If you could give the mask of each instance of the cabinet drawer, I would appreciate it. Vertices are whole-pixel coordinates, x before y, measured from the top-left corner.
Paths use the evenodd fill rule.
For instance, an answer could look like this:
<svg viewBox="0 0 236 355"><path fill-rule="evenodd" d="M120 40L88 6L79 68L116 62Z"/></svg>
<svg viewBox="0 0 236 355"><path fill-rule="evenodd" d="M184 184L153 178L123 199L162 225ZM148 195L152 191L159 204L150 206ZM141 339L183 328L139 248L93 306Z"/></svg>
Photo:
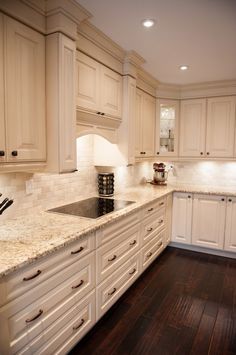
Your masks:
<svg viewBox="0 0 236 355"><path fill-rule="evenodd" d="M147 268L149 264L151 264L158 255L163 251L164 247L165 229L161 231L159 235L152 239L146 246L142 248L141 255L142 270L143 270Z"/></svg>
<svg viewBox="0 0 236 355"><path fill-rule="evenodd" d="M97 308L96 306L97 314L97 319L99 319L117 300L125 291L135 280L139 276L140 272L140 256L138 252L137 254L132 257L124 264L109 277L97 287L96 296Z"/></svg>
<svg viewBox="0 0 236 355"><path fill-rule="evenodd" d="M90 252L94 250L95 246L95 237L93 233L88 236L82 237L81 239L73 243L61 251L56 252L44 258L40 261L36 262L13 274L7 277L2 287L3 291L0 300L0 306L14 299L22 294L24 294L29 290L35 288L43 282L50 279L54 275L56 275L62 270L69 265L79 260ZM46 293L50 288L50 281L47 285ZM35 299L31 298L31 302Z"/></svg>
<svg viewBox="0 0 236 355"><path fill-rule="evenodd" d="M139 212L135 212L125 217L120 220L113 223L102 229L97 231L96 234L96 246L97 248L107 242L111 240L125 232L126 232L127 228L129 228L133 226L138 224L140 221L140 214Z"/></svg>
<svg viewBox="0 0 236 355"><path fill-rule="evenodd" d="M147 243L157 235L165 226L166 221L165 210L162 208L160 212L156 213L149 217L144 220L142 227L142 244L144 245Z"/></svg>
<svg viewBox="0 0 236 355"><path fill-rule="evenodd" d="M36 338L18 353L18 355L37 355L60 354L66 354L88 331L95 323L95 291L93 291L82 300L76 303L75 300L67 312L61 317L50 327L46 329Z"/></svg>
<svg viewBox="0 0 236 355"><path fill-rule="evenodd" d="M96 252L96 276L97 284L102 281L112 273L126 261L135 253L137 252L140 246L140 230L139 226L136 226L129 229L129 230L113 240L99 248Z"/></svg>
<svg viewBox="0 0 236 355"><path fill-rule="evenodd" d="M159 200L151 203L144 208L142 212L143 216L143 218L145 218L149 216L155 214L153 213L159 212L161 208L165 209L166 205L166 198L163 198Z"/></svg>
<svg viewBox="0 0 236 355"><path fill-rule="evenodd" d="M9 330L9 338L14 347L14 351L17 351L31 339L37 336L46 328L58 319L67 309L70 304L70 300L72 297L73 304L89 292L95 287L95 272L94 268L95 262L95 254L94 252L71 265L57 275L57 285L52 282L52 289L34 302L30 302L31 298L29 293L18 298L18 299L11 302L0 310L0 320L8 324ZM36 289L32 289L32 293L38 293ZM1 337L0 335L0 348L1 346ZM43 285L41 285L41 289L44 289Z"/></svg>

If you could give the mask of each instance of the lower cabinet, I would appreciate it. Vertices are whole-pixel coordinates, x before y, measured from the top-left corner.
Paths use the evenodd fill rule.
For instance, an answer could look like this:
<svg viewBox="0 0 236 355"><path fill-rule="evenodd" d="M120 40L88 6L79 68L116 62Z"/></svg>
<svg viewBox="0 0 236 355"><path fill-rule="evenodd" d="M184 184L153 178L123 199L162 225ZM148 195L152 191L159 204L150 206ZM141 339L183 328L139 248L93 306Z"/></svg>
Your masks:
<svg viewBox="0 0 236 355"><path fill-rule="evenodd" d="M147 205L142 209L127 216L116 222L111 223L97 231L96 238L93 233L80 239L69 246L30 265L6 278L0 285L0 355L32 355L67 354L75 345L117 300L164 249L167 244L166 232L167 222L172 217L166 211L166 198L162 198Z"/></svg>
<svg viewBox="0 0 236 355"><path fill-rule="evenodd" d="M224 247L225 250L233 252L236 252L236 197L230 197L228 198L227 199L226 220L225 238Z"/></svg>
<svg viewBox="0 0 236 355"><path fill-rule="evenodd" d="M179 193L174 193L173 202L172 226L172 241L180 243L190 244L191 242L192 215L192 193L187 193L177 192Z"/></svg>

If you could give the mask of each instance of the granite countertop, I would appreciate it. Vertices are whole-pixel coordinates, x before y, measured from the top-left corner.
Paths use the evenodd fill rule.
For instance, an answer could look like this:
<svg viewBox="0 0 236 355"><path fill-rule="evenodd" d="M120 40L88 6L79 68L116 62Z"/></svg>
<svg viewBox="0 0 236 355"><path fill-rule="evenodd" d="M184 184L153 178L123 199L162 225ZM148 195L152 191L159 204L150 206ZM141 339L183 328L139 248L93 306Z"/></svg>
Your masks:
<svg viewBox="0 0 236 355"><path fill-rule="evenodd" d="M44 212L37 214L24 217L20 217L3 222L0 226L0 278L26 265L31 263L45 255L47 255L78 239L87 234L93 232L107 224L112 222L138 209L155 200L175 191L184 192L215 194L230 196L236 196L236 189L216 188L193 185L181 185L155 186L150 184L146 184L131 188L125 189L123 193L116 194L113 198L124 200L134 201L136 202L116 212L111 213L96 219L90 219L73 216Z"/></svg>

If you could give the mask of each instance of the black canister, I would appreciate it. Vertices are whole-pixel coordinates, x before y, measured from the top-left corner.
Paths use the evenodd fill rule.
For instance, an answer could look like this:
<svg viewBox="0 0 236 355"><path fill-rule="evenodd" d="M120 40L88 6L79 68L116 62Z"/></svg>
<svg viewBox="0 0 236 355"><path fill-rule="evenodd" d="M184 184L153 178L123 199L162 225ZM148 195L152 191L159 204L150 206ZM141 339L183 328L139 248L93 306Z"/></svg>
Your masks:
<svg viewBox="0 0 236 355"><path fill-rule="evenodd" d="M99 173L98 176L98 192L100 196L104 196L108 197L109 196L113 196L114 192L114 173Z"/></svg>

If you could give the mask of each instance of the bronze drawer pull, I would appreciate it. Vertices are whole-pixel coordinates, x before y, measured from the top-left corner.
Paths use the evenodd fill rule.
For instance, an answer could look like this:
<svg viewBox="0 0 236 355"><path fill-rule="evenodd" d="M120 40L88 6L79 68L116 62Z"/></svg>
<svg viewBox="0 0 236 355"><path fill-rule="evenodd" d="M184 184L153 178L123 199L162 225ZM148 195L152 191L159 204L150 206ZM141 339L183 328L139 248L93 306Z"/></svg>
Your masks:
<svg viewBox="0 0 236 355"><path fill-rule="evenodd" d="M150 252L147 254L147 258L150 258L153 254L154 253Z"/></svg>
<svg viewBox="0 0 236 355"><path fill-rule="evenodd" d="M71 251L72 256L73 255L79 253L84 250L84 247L81 246L78 250L74 251Z"/></svg>
<svg viewBox="0 0 236 355"><path fill-rule="evenodd" d="M118 289L114 288L113 289L112 291L108 293L109 296L113 295L116 291Z"/></svg>
<svg viewBox="0 0 236 355"><path fill-rule="evenodd" d="M158 245L158 247L161 247L163 243L161 241Z"/></svg>
<svg viewBox="0 0 236 355"><path fill-rule="evenodd" d="M130 273L129 271L129 275L133 275L136 271L135 267Z"/></svg>
<svg viewBox="0 0 236 355"><path fill-rule="evenodd" d="M29 323L35 320L40 317L43 313L43 311L44 310L40 309L37 315L32 318L28 319L25 320L26 323Z"/></svg>
<svg viewBox="0 0 236 355"><path fill-rule="evenodd" d="M163 223L163 219L162 219L158 221L158 225L159 224Z"/></svg>
<svg viewBox="0 0 236 355"><path fill-rule="evenodd" d="M160 206L164 205L164 202L160 202L162 203L159 203L159 207Z"/></svg>
<svg viewBox="0 0 236 355"><path fill-rule="evenodd" d="M130 246L132 246L136 244L138 242L135 240L132 241L134 242L130 242Z"/></svg>
<svg viewBox="0 0 236 355"><path fill-rule="evenodd" d="M110 259L107 260L109 261L113 261L118 257L115 255Z"/></svg>
<svg viewBox="0 0 236 355"><path fill-rule="evenodd" d="M35 274L29 277L25 277L24 276L23 281L28 281L33 279L40 275L42 272L41 270L38 270Z"/></svg>
<svg viewBox="0 0 236 355"><path fill-rule="evenodd" d="M151 228L149 228L148 227L147 232L151 232L153 230L152 226Z"/></svg>
<svg viewBox="0 0 236 355"><path fill-rule="evenodd" d="M72 289L75 289L80 287L84 282L85 281L81 280L78 285L74 286L72 286Z"/></svg>
<svg viewBox="0 0 236 355"><path fill-rule="evenodd" d="M149 212L153 211L153 208L149 208L148 211Z"/></svg>
<svg viewBox="0 0 236 355"><path fill-rule="evenodd" d="M78 329L84 324L85 320L83 319L81 319L81 321L78 325L73 327L73 330L77 330Z"/></svg>

